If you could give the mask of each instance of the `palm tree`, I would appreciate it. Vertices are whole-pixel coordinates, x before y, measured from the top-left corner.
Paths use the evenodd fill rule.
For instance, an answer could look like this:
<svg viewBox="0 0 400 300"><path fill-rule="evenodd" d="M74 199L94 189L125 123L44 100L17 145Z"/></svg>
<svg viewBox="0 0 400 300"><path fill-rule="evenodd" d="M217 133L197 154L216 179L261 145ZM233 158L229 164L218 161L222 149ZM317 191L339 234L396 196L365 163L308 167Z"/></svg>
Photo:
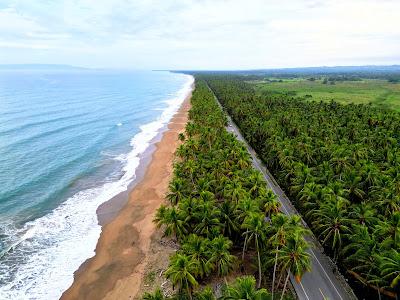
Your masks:
<svg viewBox="0 0 400 300"><path fill-rule="evenodd" d="M172 205L176 205L184 196L187 190L187 186L183 179L177 178L175 178L170 182L169 187L169 193L167 194L167 198L171 203Z"/></svg>
<svg viewBox="0 0 400 300"><path fill-rule="evenodd" d="M313 168L308 167L308 166L301 162L299 162L294 165L295 170L294 171L294 177L292 180L291 188L290 191L295 194L296 194L301 191L306 183L310 182L315 181L312 172L313 172Z"/></svg>
<svg viewBox="0 0 400 300"><path fill-rule="evenodd" d="M194 260L198 262L199 268L199 273L200 277L206 276L211 272L212 266L210 262L211 246L210 240L206 239L207 238L200 237L194 234L192 234L187 237L182 245L182 252L189 256Z"/></svg>
<svg viewBox="0 0 400 300"><path fill-rule="evenodd" d="M195 299L198 300L215 300L217 299L214 294L211 288L209 287L207 287L200 291L195 294Z"/></svg>
<svg viewBox="0 0 400 300"><path fill-rule="evenodd" d="M254 212L258 212L259 208L256 201L255 201L247 197L240 200L236 207L236 211L237 221L240 224L242 224L249 213Z"/></svg>
<svg viewBox="0 0 400 300"><path fill-rule="evenodd" d="M347 235L351 243L344 247L342 251L344 255L346 264L349 264L352 271L359 273L367 280L371 280L371 275L376 274L376 269L379 264L378 262L379 258L379 250L377 241L374 235L368 232L368 228L364 225L355 225L353 228L352 233Z"/></svg>
<svg viewBox="0 0 400 300"><path fill-rule="evenodd" d="M216 205L214 201L209 201L205 202L199 202L199 206L197 210L194 215L198 222L194 228L194 232L200 235L211 237L216 233L219 232L222 227L222 225L219 219L220 212Z"/></svg>
<svg viewBox="0 0 400 300"><path fill-rule="evenodd" d="M212 189L213 183L214 185L216 181L211 178L210 176L204 175L204 176L198 179L196 183L196 190L199 196L202 192L206 192L206 191L210 192Z"/></svg>
<svg viewBox="0 0 400 300"><path fill-rule="evenodd" d="M389 215L397 211L400 211L400 197L399 193L395 190L395 186L391 183L388 187L384 188L376 188L373 193L377 198L376 205L377 203L377 208L386 215Z"/></svg>
<svg viewBox="0 0 400 300"><path fill-rule="evenodd" d="M272 300L274 296L274 289L275 283L276 273L278 258L278 251L279 247L282 247L286 242L287 234L289 234L289 222L288 217L281 213L280 213L275 216L272 217L272 229L273 233L269 240L274 245L276 245L274 264L273 272L272 293Z"/></svg>
<svg viewBox="0 0 400 300"><path fill-rule="evenodd" d="M196 132L197 128L196 124L195 124L191 121L189 121L186 125L185 130L189 137L192 137L194 134Z"/></svg>
<svg viewBox="0 0 400 300"><path fill-rule="evenodd" d="M256 171L253 171L247 179L246 181L246 185L249 189L250 194L255 198L257 198L260 194L260 190L264 188L266 184L266 183L263 176L260 172ZM247 154L247 149L246 152Z"/></svg>
<svg viewBox="0 0 400 300"><path fill-rule="evenodd" d="M183 160L185 160L188 156L189 158L189 148L184 144L180 144L182 145L179 145L175 152L175 155Z"/></svg>
<svg viewBox="0 0 400 300"><path fill-rule="evenodd" d="M180 132L182 133L179 133L178 137L179 141L184 142L185 141L185 137L184 133Z"/></svg>
<svg viewBox="0 0 400 300"><path fill-rule="evenodd" d="M382 255L382 262L380 266L381 271L381 275L382 273L384 279L388 280L390 283L390 287L396 290L400 287L400 251L399 253L396 249L392 249Z"/></svg>
<svg viewBox="0 0 400 300"><path fill-rule="evenodd" d="M196 211L198 211L199 205L199 199L191 197L187 198L184 198L179 202L178 207L179 212L180 211L181 215L184 220L185 226L189 229L186 231L191 232L191 227L193 222L192 220L193 218L194 220Z"/></svg>
<svg viewBox="0 0 400 300"><path fill-rule="evenodd" d="M338 150L332 153L333 157L330 161L332 167L336 174L342 174L346 171L350 170L351 166L351 161L349 157L344 153L343 154L343 149L339 148ZM341 178L341 175L339 175L339 178Z"/></svg>
<svg viewBox="0 0 400 300"><path fill-rule="evenodd" d="M158 228L162 226L164 224L166 220L166 216L169 211L167 207L168 206L162 205L157 209L153 222L156 223L156 224Z"/></svg>
<svg viewBox="0 0 400 300"><path fill-rule="evenodd" d="M187 161L189 159L195 159L196 156L200 148L199 142L198 139L195 139L191 137L186 141L184 145L186 151L185 152L184 161Z"/></svg>
<svg viewBox="0 0 400 300"><path fill-rule="evenodd" d="M317 201L321 198L322 187L323 186L314 182L310 182L305 184L303 188L299 193L299 197L298 201L301 207L306 207L304 206L308 203L313 203Z"/></svg>
<svg viewBox="0 0 400 300"><path fill-rule="evenodd" d="M264 210L267 216L271 218L271 214L276 214L280 211L281 203L277 198L275 194L272 194L274 195L264 199Z"/></svg>
<svg viewBox="0 0 400 300"><path fill-rule="evenodd" d="M346 182L346 190L348 194L348 196L350 200L358 202L363 200L366 195L366 194L362 188L362 177L357 174L355 170L351 170L353 171L346 172L345 175L344 181Z"/></svg>
<svg viewBox="0 0 400 300"><path fill-rule="evenodd" d="M246 247L252 240L254 240L255 246L257 252L258 262L259 275L258 282L258 289L261 285L262 274L261 267L260 250L262 243L265 239L266 226L265 224L264 215L259 213L248 213L250 214L246 217L242 226L246 231L242 234L245 236L245 240L243 250L243 254Z"/></svg>
<svg viewBox="0 0 400 300"><path fill-rule="evenodd" d="M216 137L216 132L214 128L209 127L205 127L203 130L203 135L206 140L207 140L207 144L210 151L211 149L212 144Z"/></svg>
<svg viewBox="0 0 400 300"><path fill-rule="evenodd" d="M282 300L285 293L290 273L292 273L295 278L297 282L300 282L303 274L307 271L311 271L311 262L309 253L307 252L308 248L308 244L303 237L297 234L295 234L288 237L286 244L278 250L278 262L281 270L281 274L287 273L282 293L281 300Z"/></svg>
<svg viewBox="0 0 400 300"><path fill-rule="evenodd" d="M228 285L223 293L223 299L230 300L269 300L270 296L266 289L258 289L257 291L256 284L256 279L252 276L245 276L241 277L237 277L233 285Z"/></svg>
<svg viewBox="0 0 400 300"><path fill-rule="evenodd" d="M382 243L385 247L400 248L400 211L392 214L387 220L383 221L379 221L375 228L375 232L378 236L382 237L383 241Z"/></svg>
<svg viewBox="0 0 400 300"><path fill-rule="evenodd" d="M195 160L191 159L187 159L189 160L185 161L183 167L186 174L187 175L188 175L193 185L194 186L195 186L194 181L194 175L197 168L197 166Z"/></svg>
<svg viewBox="0 0 400 300"><path fill-rule="evenodd" d="M376 208L374 209L372 204L368 202L363 202L359 204L354 204L350 206L350 210L349 217L354 218L352 219L358 220L359 225L365 225L370 226L374 224L378 221Z"/></svg>
<svg viewBox="0 0 400 300"><path fill-rule="evenodd" d="M214 193L213 193L209 191L202 191L201 193L200 191L199 197L204 203L211 202L215 201L215 197Z"/></svg>
<svg viewBox="0 0 400 300"><path fill-rule="evenodd" d="M364 189L367 191L372 187L378 185L380 175L380 171L376 164L373 162L368 160L368 161L363 162L360 172L362 176L362 180L363 180L365 187Z"/></svg>
<svg viewBox="0 0 400 300"><path fill-rule="evenodd" d="M241 182L238 180L231 180L224 188L224 197L229 199L233 201L237 204L240 200L247 197L247 193L245 189L243 189Z"/></svg>
<svg viewBox="0 0 400 300"><path fill-rule="evenodd" d="M178 286L180 292L185 290L192 300L192 296L193 288L198 285L195 275L199 273L199 266L197 261L192 259L186 255L180 253L176 253L170 258L170 262L169 266L165 272L166 278L170 279L174 287Z"/></svg>
<svg viewBox="0 0 400 300"><path fill-rule="evenodd" d="M187 233L186 225L184 221L184 217L183 217L181 212L178 208L174 207L167 208L163 204L157 211L154 221L157 225L157 227L165 226L164 235L167 236L175 235L176 240L177 239L183 236Z"/></svg>
<svg viewBox="0 0 400 300"><path fill-rule="evenodd" d="M322 244L330 243L331 247L334 251L334 259L336 260L340 251L342 247L342 235L350 232L350 225L352 221L346 214L346 207L348 204L347 202L341 199L336 199L338 200L328 201L321 204L320 209L316 210L314 214L315 222L314 220L313 224L320 233L319 236L322 240Z"/></svg>
<svg viewBox="0 0 400 300"><path fill-rule="evenodd" d="M223 234L229 236L227 237L232 237L239 229L239 224L238 224L235 212L235 206L232 202L228 201L225 201L221 204L220 209L220 215L219 217L220 221L223 226Z"/></svg>
<svg viewBox="0 0 400 300"><path fill-rule="evenodd" d="M164 300L165 298L161 290L159 289L158 289L152 293L147 293L147 292L143 295L142 299L145 300Z"/></svg>
<svg viewBox="0 0 400 300"><path fill-rule="evenodd" d="M308 229L307 229L302 225L300 216L296 215L293 215L289 217L281 213L280 213L272 217L271 227L269 231L270 235L269 241L272 245L276 247L274 253L275 253L273 273L272 292L272 300L274 297L274 293L276 274L277 267L278 261L279 249L283 247L286 244L288 237L295 235L303 236L310 233Z"/></svg>
<svg viewBox="0 0 400 300"><path fill-rule="evenodd" d="M227 238L222 236L218 236L211 241L210 248L210 257L209 262L214 265L217 270L217 274L220 276L224 276L228 274L233 268L236 261L236 257L230 254L230 249L233 243Z"/></svg>
<svg viewBox="0 0 400 300"><path fill-rule="evenodd" d="M247 150L242 146L241 146L236 149L234 149L231 151L231 155L237 160L237 165L242 169L248 168L250 165L250 156Z"/></svg>

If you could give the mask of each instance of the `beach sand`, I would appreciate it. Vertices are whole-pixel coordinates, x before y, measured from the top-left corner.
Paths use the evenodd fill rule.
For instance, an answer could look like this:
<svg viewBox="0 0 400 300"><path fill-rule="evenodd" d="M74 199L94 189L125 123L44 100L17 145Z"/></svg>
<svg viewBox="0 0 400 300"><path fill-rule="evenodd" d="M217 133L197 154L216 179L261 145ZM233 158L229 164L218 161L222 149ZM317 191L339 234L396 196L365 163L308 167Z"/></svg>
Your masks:
<svg viewBox="0 0 400 300"><path fill-rule="evenodd" d="M176 245L170 240L162 239L161 231L156 229L153 219L158 207L166 201L165 197L172 174L172 166L174 158L174 153L179 144L178 134L184 130L188 117L188 111L190 107L190 94L184 102L169 124L161 139L156 145L154 152L142 179L131 192L127 202L116 216L102 227L102 231L96 247L96 255L85 262L74 275L74 281L70 288L63 293L61 300L74 299L96 300L105 299L140 299L143 292L162 280L160 275L168 264L168 256L176 250ZM150 280L152 284L145 283Z"/></svg>

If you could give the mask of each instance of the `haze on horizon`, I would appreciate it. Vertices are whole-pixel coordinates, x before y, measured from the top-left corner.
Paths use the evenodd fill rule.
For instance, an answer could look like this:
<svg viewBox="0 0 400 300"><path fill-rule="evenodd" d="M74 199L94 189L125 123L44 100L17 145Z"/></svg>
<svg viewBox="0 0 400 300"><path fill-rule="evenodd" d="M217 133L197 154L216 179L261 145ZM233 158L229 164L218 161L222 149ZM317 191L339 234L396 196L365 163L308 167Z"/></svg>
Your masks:
<svg viewBox="0 0 400 300"><path fill-rule="evenodd" d="M255 0L244 1L238 0L173 0L169 1L123 0L108 1L92 0L58 0L52 1L4 0L0 3L0 64L64 64L88 67L101 67L147 69L256 69L262 68L347 65L400 64L400 1L390 0L319 1L315 0L295 0L281 1Z"/></svg>

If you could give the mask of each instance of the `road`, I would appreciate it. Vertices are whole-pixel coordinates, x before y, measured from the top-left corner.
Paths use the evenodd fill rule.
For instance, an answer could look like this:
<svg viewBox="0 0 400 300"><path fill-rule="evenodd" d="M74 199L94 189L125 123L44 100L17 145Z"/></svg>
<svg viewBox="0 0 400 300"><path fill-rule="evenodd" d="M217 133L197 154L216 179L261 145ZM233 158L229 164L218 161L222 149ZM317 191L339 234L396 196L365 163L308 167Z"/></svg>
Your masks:
<svg viewBox="0 0 400 300"><path fill-rule="evenodd" d="M342 275L340 275L336 269L335 265L330 258L323 254L323 249L314 235L306 237L311 246L309 250L311 261L311 271L304 274L300 283L297 283L292 276L290 281L295 289L297 295L300 300L315 300L319 299L340 300L350 300L357 299L352 290L346 282ZM243 137L239 129L228 114L228 123L227 130L236 135L237 139L244 143L252 158L253 166L262 173L269 187L277 196L281 204L281 211L287 215L291 215L296 214L300 215L267 169L258 157L256 153ZM222 107L215 95L214 96L218 104ZM302 219L304 226L308 227L304 220Z"/></svg>

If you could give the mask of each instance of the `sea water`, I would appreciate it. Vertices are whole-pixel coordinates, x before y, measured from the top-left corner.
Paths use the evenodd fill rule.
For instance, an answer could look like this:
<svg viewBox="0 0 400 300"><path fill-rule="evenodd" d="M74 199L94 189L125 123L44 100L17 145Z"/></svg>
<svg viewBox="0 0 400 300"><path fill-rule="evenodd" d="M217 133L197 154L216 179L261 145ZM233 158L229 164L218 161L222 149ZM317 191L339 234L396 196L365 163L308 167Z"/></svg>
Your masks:
<svg viewBox="0 0 400 300"><path fill-rule="evenodd" d="M101 230L96 215L98 206L126 189L135 177L135 171L139 164L139 158L177 110L190 89L193 78L187 75L167 72L141 72L76 69L32 69L28 68L0 70L0 299L57 299L73 283L73 273L88 258L92 256Z"/></svg>

